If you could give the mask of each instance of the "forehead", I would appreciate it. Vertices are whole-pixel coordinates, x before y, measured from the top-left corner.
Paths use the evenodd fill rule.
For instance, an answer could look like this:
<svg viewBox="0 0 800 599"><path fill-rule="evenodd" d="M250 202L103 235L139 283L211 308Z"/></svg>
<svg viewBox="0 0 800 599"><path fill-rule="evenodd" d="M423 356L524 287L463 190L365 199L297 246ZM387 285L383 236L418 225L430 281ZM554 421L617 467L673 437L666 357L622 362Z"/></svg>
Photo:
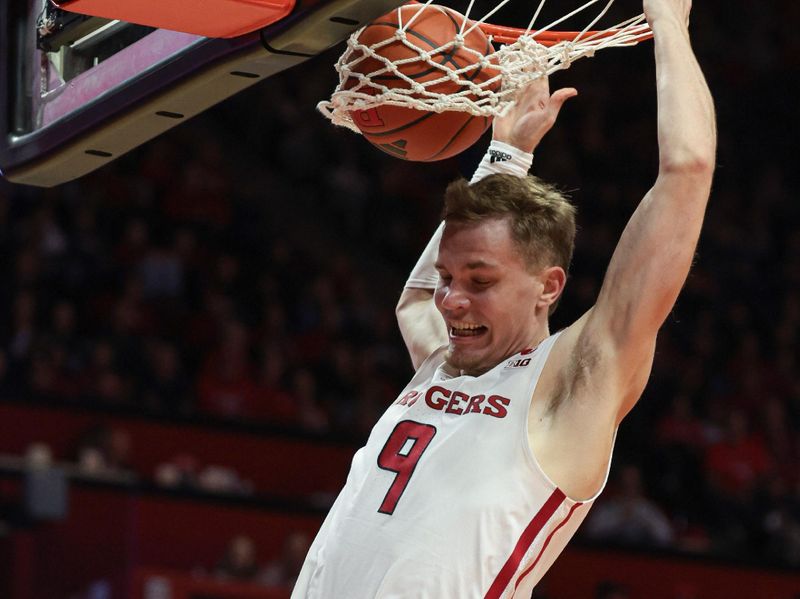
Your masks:
<svg viewBox="0 0 800 599"><path fill-rule="evenodd" d="M444 267L453 269L468 266L508 266L512 264L523 266L523 260L512 237L510 226L507 218L489 219L475 223L446 223L439 249L439 263Z"/></svg>

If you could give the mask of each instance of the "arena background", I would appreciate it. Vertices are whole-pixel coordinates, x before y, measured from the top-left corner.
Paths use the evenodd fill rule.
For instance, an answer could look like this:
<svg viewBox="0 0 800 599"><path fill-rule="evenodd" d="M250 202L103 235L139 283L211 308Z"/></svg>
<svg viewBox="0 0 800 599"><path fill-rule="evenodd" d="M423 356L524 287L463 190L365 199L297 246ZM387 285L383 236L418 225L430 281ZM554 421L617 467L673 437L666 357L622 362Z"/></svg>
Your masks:
<svg viewBox="0 0 800 599"><path fill-rule="evenodd" d="M336 50L262 83L98 171L54 190L0 183L0 482L0 596L12 599L113 598L227 599L287 597L299 561L346 474L350 457L412 372L394 321L394 303L419 252L438 222L441 194L449 179L472 173L489 138L454 160L429 164L405 163L381 153L356 135L331 126L313 109L334 87ZM634 599L793 598L800 596L800 376L800 247L796 99L787 89L798 77L800 4L786 0L758 2L697 2L692 15L693 42L717 103L719 130L718 170L696 263L675 309L661 332L653 375L642 400L621 427L608 488L569 549L533 596L542 599L609 597ZM567 190L579 208L578 246L565 296L553 320L557 330L591 306L620 231L657 172L653 46L646 44L634 49L610 50L553 76L552 88L570 85L580 89L536 152L533 172Z"/></svg>

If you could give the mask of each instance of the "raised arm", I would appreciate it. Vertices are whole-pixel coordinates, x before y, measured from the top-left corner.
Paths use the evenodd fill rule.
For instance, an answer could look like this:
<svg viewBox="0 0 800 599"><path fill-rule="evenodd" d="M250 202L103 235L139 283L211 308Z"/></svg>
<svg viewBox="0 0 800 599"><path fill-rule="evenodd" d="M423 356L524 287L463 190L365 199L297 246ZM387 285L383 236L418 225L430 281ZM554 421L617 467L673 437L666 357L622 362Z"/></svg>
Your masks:
<svg viewBox="0 0 800 599"><path fill-rule="evenodd" d="M438 274L434 266L438 253L439 242L441 238L442 225L440 225L426 246L404 287L396 308L396 315L400 331L410 355L413 367L416 371L424 360L434 351L448 342L448 334L444 321L435 306L433 296L438 280Z"/></svg>
<svg viewBox="0 0 800 599"><path fill-rule="evenodd" d="M690 45L688 30L689 0L644 0L644 9L654 34L657 78L659 170L656 182L637 207L623 233L612 258L595 305L584 316L562 333L552 352L533 398L529 424L531 448L546 472L569 496L587 498L603 486L618 424L643 393L652 366L656 336L685 282L695 251L711 186L716 140L712 99Z"/></svg>
<svg viewBox="0 0 800 599"><path fill-rule="evenodd" d="M516 103L505 117L494 119L492 144L473 178L473 182L493 172L507 172L524 176L529 169L533 151L546 133L551 129L564 102L578 93L574 88L561 89L550 95L547 77L541 77L520 91ZM396 308L399 327L415 369L436 349L448 343L448 333L443 320L434 304L433 295L438 279L434 264L436 260L441 232L441 226L434 235L413 270L404 288Z"/></svg>
<svg viewBox="0 0 800 599"><path fill-rule="evenodd" d="M688 274L698 240L711 187L716 147L715 119L712 98L691 47L688 31L690 0L644 0L644 10L654 34L657 84L658 115L659 171L655 183L634 212L621 237L610 263L596 304L584 319L577 345L578 353L591 350L616 371L608 374L617 378L619 405L615 406L617 423L637 400L649 375L657 332L671 310Z"/></svg>

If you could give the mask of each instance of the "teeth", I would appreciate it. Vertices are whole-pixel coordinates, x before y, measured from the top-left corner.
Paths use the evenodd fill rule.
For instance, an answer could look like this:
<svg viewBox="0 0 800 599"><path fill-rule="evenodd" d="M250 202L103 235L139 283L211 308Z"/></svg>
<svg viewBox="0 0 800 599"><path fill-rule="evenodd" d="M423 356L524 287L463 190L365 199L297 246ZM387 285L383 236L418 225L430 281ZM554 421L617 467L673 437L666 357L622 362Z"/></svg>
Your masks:
<svg viewBox="0 0 800 599"><path fill-rule="evenodd" d="M451 325L454 330L474 330L482 327L481 326L481 325L474 324L470 324L466 323L468 324L455 324Z"/></svg>

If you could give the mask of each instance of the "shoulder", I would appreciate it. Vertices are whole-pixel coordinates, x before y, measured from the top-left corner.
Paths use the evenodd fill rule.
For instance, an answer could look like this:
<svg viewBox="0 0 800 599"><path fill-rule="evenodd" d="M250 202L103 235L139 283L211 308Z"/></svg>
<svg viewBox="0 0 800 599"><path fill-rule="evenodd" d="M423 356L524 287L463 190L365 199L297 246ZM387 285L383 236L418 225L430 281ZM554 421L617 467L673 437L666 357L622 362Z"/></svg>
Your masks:
<svg viewBox="0 0 800 599"><path fill-rule="evenodd" d="M538 400L543 403L549 415L553 416L564 410L571 411L569 404L579 404L580 411L603 412L614 417L615 425L625 415L642 393L650 374L654 352L655 338L651 346L634 355L615 346L612 335L606 333L590 309L578 320L562 331L555 343L542 375L542 382L537 390Z"/></svg>
<svg viewBox="0 0 800 599"><path fill-rule="evenodd" d="M582 501L593 497L604 486L619 419L623 384L619 366L614 362L613 351L601 337L595 337L588 326L591 315L587 313L572 325L563 330L555 341L532 397L528 418L528 432L530 448L544 472L571 498Z"/></svg>

